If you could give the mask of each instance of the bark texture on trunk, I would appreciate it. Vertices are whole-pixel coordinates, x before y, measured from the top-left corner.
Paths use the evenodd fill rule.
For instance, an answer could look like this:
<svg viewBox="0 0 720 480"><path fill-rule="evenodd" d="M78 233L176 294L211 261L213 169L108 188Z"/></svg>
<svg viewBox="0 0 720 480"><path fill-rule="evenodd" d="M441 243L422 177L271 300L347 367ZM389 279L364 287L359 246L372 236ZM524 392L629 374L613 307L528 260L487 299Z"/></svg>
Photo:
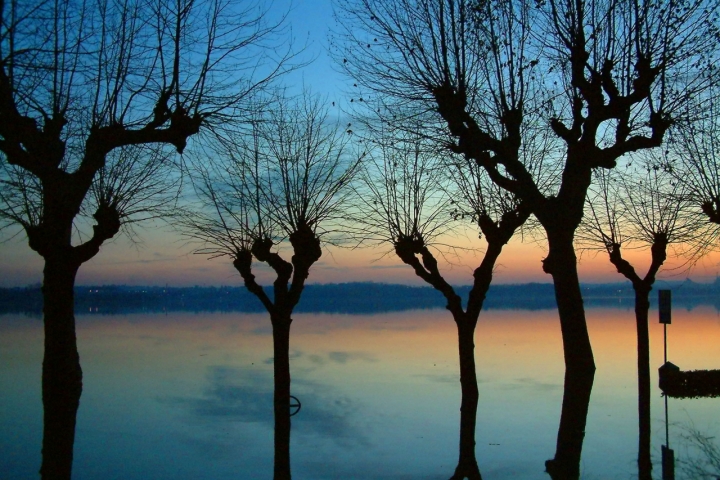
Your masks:
<svg viewBox="0 0 720 480"><path fill-rule="evenodd" d="M42 370L42 397L44 412L44 421L41 475L42 480L71 479L76 419L82 388L82 375L76 341L74 307L74 282L79 265L74 264L61 254L56 257L46 259L44 270L43 297L44 328L45 332L43 365Z"/></svg>
<svg viewBox="0 0 720 480"><path fill-rule="evenodd" d="M580 478L580 464L590 399L594 378L594 371L584 373L566 370L564 386L563 401L555 457L546 462L546 471L553 480L576 480Z"/></svg>

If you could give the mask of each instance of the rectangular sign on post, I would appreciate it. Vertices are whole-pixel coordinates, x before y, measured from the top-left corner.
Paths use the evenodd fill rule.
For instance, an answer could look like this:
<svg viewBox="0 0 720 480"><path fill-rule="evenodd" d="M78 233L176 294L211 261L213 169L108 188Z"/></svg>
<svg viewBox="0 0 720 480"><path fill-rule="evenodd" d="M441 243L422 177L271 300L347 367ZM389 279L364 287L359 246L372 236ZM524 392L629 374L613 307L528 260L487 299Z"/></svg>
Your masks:
<svg viewBox="0 0 720 480"><path fill-rule="evenodd" d="M659 312L659 322L662 324L671 324L671 290L658 290Z"/></svg>

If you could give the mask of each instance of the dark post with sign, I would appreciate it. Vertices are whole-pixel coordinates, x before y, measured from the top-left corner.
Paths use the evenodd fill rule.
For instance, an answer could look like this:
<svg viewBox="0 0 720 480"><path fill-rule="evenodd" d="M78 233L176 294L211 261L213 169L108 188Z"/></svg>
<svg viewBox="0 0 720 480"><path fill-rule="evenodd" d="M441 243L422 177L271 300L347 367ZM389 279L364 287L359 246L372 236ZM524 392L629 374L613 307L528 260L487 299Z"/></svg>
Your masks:
<svg viewBox="0 0 720 480"><path fill-rule="evenodd" d="M659 317L659 322L664 324L664 362L667 363L667 325L671 323L671 290L659 290L658 293Z"/></svg>

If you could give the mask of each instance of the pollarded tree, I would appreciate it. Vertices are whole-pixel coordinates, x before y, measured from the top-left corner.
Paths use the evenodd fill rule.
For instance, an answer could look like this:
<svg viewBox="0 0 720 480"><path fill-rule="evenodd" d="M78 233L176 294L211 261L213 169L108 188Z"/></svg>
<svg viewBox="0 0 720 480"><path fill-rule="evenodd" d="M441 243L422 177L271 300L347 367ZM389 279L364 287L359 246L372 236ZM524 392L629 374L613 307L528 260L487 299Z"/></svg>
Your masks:
<svg viewBox="0 0 720 480"><path fill-rule="evenodd" d="M383 97L390 108L401 104L404 110L436 113L431 129L440 125L453 140L448 148L483 166L493 182L525 202L546 232L549 250L542 267L554 280L567 369L595 370L577 272L574 236L583 216L586 193L595 168L613 169L622 155L662 145L669 127L682 119L687 101L710 86L718 53L717 2L680 0L549 0L541 2L526 0L445 0L433 1L401 0L338 0L341 29L335 40L338 62L368 98ZM550 131L558 148L541 163L528 163L518 152L530 139L522 125ZM398 114L398 124L407 118Z"/></svg>
<svg viewBox="0 0 720 480"><path fill-rule="evenodd" d="M250 132L237 132L233 144L221 146L216 159L202 157L196 162L194 185L202 207L186 217L183 227L186 235L205 245L196 251L213 257L228 256L241 276L247 289L257 297L269 313L272 326L274 359L275 479L290 479L290 379L289 348L292 313L299 301L312 265L321 258L323 244L337 239L339 221L346 205L350 183L358 169L360 158L350 152L350 134L332 122L322 100L305 95L300 102L281 98L255 106ZM268 265L275 274L271 295L257 282L253 269L253 259ZM282 257L287 248L293 250L290 262Z"/></svg>
<svg viewBox="0 0 720 480"><path fill-rule="evenodd" d="M490 182L485 173L474 161L440 150L434 145L407 131L393 132L386 126L381 128L377 137L369 143L373 146L363 169L357 189L357 214L355 222L360 240L370 244L391 245L398 258L414 269L415 274L443 295L457 327L461 391L461 419L459 459L452 479L481 479L475 453L475 431L479 395L475 363L474 334L486 295L492 281L494 268L503 248L530 215L529 207ZM437 247L460 233L462 222L468 222L480 232L479 237L485 239L486 247L481 263L473 270L473 282L464 307L461 297L445 279L439 267Z"/></svg>
<svg viewBox="0 0 720 480"><path fill-rule="evenodd" d="M683 183L677 182L667 161L647 158L631 162L631 166L618 170L599 170L595 172L595 181L588 194L586 218L579 231L579 239L583 245L603 249L618 272L631 282L635 293L635 311L637 335L637 346L639 434L638 463L640 479L651 479L650 394L649 320L650 294L658 273L667 259L669 248L677 247L685 251L686 245L694 243L703 232L701 222L691 199L685 191ZM622 253L636 249L649 250L650 260L647 272L642 277Z"/></svg>
<svg viewBox="0 0 720 480"><path fill-rule="evenodd" d="M182 154L190 137L207 127L226 122L248 93L260 87L281 72L288 55L276 57L280 31L257 4L241 8L223 0L184 1L31 0L0 2L0 158L3 187L0 208L0 222L19 224L27 235L29 246L44 258L43 284L45 343L43 370L43 404L45 409L42 478L70 478L75 419L83 381L76 345L73 288L79 267L98 253L102 244L116 235L123 224L153 210L147 194L168 192L158 174L172 148ZM253 60L262 51L266 61Z"/></svg>

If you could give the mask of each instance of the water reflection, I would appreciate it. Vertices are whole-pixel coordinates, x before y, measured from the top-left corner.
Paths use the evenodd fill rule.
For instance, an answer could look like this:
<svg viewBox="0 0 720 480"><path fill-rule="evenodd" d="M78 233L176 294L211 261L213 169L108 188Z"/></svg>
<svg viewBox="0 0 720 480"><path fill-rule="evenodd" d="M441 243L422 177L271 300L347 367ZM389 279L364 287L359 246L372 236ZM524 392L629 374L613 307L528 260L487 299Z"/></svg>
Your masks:
<svg viewBox="0 0 720 480"><path fill-rule="evenodd" d="M446 480L454 475L481 473L486 480L536 480L540 478L576 478L580 469L583 478L635 478L638 474L638 378L635 366L637 339L631 310L588 310L598 369L592 380L564 378L561 342L557 329L555 312L487 311L476 336L479 396L475 429L461 412L458 432L458 406L463 403L458 385L457 331L441 311L419 311L381 315L302 315L295 324L289 358L293 368L292 393L302 401L302 411L292 418L290 441L293 480L331 480L343 477L364 480ZM272 338L265 315L189 314L78 317L78 342L83 362L84 387L77 422L73 468L74 480L106 478L191 480L199 478L260 480L270 478L275 467ZM37 478L43 430L41 393L42 320L0 316L0 478L14 480ZM678 311L672 331L672 359L688 369L720 367L720 323L715 313ZM708 438L717 432L717 399L670 399L670 442L676 453L677 478L698 478L685 474L686 463L702 457L699 448L690 457L685 450L687 432L672 423L690 417ZM650 385L653 473L659 478L664 402L653 374ZM662 326L650 324L651 345L662 345ZM650 365L662 364L662 350L651 351ZM542 472L549 457L557 468L551 477ZM473 455L469 470L461 465Z"/></svg>
<svg viewBox="0 0 720 480"><path fill-rule="evenodd" d="M718 439L717 423L709 424L702 428L698 428L692 418L688 416L688 402L697 402L699 397L674 401L681 404L678 409L683 411L684 420L680 422L670 422L669 396L664 395L665 429L665 441L661 448L662 480L675 480L677 472L682 479L697 480L703 479L714 480L720 478L720 443ZM672 449L670 443L670 436L671 425L675 440ZM717 405L718 400L701 400L706 403L713 402ZM676 459L676 450L679 455Z"/></svg>
<svg viewBox="0 0 720 480"><path fill-rule="evenodd" d="M682 427L680 439L679 443L684 453L683 457L678 459L678 469L684 478L693 479L702 479L715 480L720 478L720 444L718 440L717 432L713 432L697 428L694 424L691 423ZM674 480L674 475L665 477L665 471L663 474L663 480L670 479Z"/></svg>
<svg viewBox="0 0 720 480"><path fill-rule="evenodd" d="M562 406L555 457L545 463L547 472L553 480L577 480L580 476L580 463L587 420L590 398L595 374L594 370L584 371L568 370L565 375Z"/></svg>
<svg viewBox="0 0 720 480"><path fill-rule="evenodd" d="M700 430L688 415L689 403L699 402L707 404L717 403L717 394L711 386L703 395L699 389L683 389L674 384L669 390L677 389L672 396L664 391L665 441L661 448L662 480L676 480L676 466L681 478L692 479L706 479L713 480L720 479L720 444L718 440L717 432L710 434L710 429L717 428L717 423L705 425L706 430ZM683 423L670 423L669 398L674 398L680 405L686 419ZM660 369L660 386L665 381L667 385L668 378L662 379L663 373L667 375L668 365L675 366L666 362ZM671 426L679 433L674 444L675 449L671 448L670 439ZM676 460L676 450L679 446L682 455ZM673 374L681 374L680 370L672 369Z"/></svg>
<svg viewBox="0 0 720 480"><path fill-rule="evenodd" d="M41 478L45 480L67 480L71 478L77 412L82 391L82 371L80 365L75 329L75 319L73 313L51 316L46 313L44 343L44 354L42 366L42 377L43 427ZM48 316L53 321L48 321Z"/></svg>
<svg viewBox="0 0 720 480"><path fill-rule="evenodd" d="M42 462L40 473L43 480L70 479L71 475L77 411L82 389L75 386L69 388L63 383L46 379L53 377L53 373L46 373L51 369L43 367L43 387L44 421L42 448Z"/></svg>
<svg viewBox="0 0 720 480"><path fill-rule="evenodd" d="M674 451L670 448L669 423L669 418L668 397L664 395L665 430L665 444L661 446L662 476L663 480L675 480L675 462Z"/></svg>
<svg viewBox="0 0 720 480"><path fill-rule="evenodd" d="M477 380L473 379L474 387L474 391L466 386L462 388L460 428L459 457L457 466L450 480L482 480L476 457L476 425L478 402L478 393Z"/></svg>
<svg viewBox="0 0 720 480"><path fill-rule="evenodd" d="M291 429L290 410L290 385L291 381L289 360L290 356L289 344L290 338L290 319L286 322L279 322L273 317L273 342L274 392L273 396L275 431L274 444L274 480L291 480L290 457L290 433Z"/></svg>
<svg viewBox="0 0 720 480"><path fill-rule="evenodd" d="M649 338L647 320L647 314L641 327L641 320L638 320L638 358L637 362L638 390L638 478L641 480L652 480L651 439L651 390L650 365Z"/></svg>

